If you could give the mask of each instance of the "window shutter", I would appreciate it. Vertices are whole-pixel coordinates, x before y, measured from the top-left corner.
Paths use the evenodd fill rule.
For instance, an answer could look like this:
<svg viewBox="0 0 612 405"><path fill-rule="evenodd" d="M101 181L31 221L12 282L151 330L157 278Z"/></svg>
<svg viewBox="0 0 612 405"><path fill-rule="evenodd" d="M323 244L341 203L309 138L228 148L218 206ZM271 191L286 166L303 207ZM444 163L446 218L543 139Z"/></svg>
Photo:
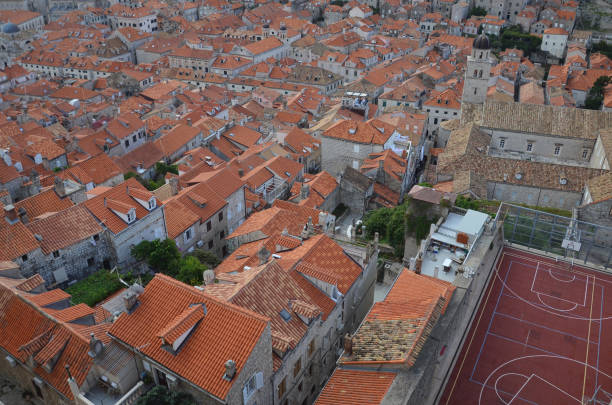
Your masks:
<svg viewBox="0 0 612 405"><path fill-rule="evenodd" d="M263 374L262 372L258 372L256 375L256 387L258 390L263 387Z"/></svg>
<svg viewBox="0 0 612 405"><path fill-rule="evenodd" d="M246 385L243 388L243 403L246 404L248 400L249 396L248 393L248 389Z"/></svg>

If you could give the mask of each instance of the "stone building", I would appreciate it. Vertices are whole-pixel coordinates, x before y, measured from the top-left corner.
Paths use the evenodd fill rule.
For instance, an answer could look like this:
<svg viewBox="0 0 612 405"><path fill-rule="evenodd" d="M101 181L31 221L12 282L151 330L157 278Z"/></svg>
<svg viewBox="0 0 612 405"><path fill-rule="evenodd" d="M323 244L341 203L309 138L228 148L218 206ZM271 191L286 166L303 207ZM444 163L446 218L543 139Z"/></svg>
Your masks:
<svg viewBox="0 0 612 405"><path fill-rule="evenodd" d="M163 385L174 391L184 391L193 395L198 404L271 404L273 392L270 383L273 371L271 326L268 319L255 313L224 302L198 289L158 273L140 295L127 298L129 303L127 309L115 322L108 332L111 337L134 356L139 374L148 374L157 385Z"/></svg>
<svg viewBox="0 0 612 405"><path fill-rule="evenodd" d="M490 42L487 36L483 34L475 38L472 48L472 53L468 58L465 77L465 81L463 89L462 102L467 103L483 103L486 99L490 76L491 64L489 60L490 50Z"/></svg>
<svg viewBox="0 0 612 405"><path fill-rule="evenodd" d="M479 198L519 203L535 206L546 206L564 209L571 209L580 203L585 182L604 173L601 169L593 169L585 165L581 166L534 160L526 160L495 154L491 146L492 136L476 124L469 123L452 131L444 152L439 155L436 174L438 182L453 180L452 191L461 194L470 194ZM516 122L516 116L508 115Z"/></svg>
<svg viewBox="0 0 612 405"><path fill-rule="evenodd" d="M114 253L113 260L120 267L124 267L133 261L131 254L131 248L144 240L166 239L167 235L164 219L164 208L158 200L135 179L131 178L107 191L92 198L83 203L87 209L107 232Z"/></svg>
<svg viewBox="0 0 612 405"><path fill-rule="evenodd" d="M271 318L274 373L273 380L276 404L312 402L328 377L335 364L343 335L356 329L372 304L376 273L377 247L376 243L363 250L341 245L326 235L334 225L327 226L328 214L287 202L277 202L273 208L254 214L229 237L236 242L237 249L214 269L219 283L207 285L205 291Z"/></svg>
<svg viewBox="0 0 612 405"><path fill-rule="evenodd" d="M343 172L347 166L357 170L370 153L379 153L386 149L398 149L396 143L403 138L394 126L378 119L372 119L366 122L361 122L353 120L345 120L337 122L324 132L321 137L321 159L322 169L335 176Z"/></svg>

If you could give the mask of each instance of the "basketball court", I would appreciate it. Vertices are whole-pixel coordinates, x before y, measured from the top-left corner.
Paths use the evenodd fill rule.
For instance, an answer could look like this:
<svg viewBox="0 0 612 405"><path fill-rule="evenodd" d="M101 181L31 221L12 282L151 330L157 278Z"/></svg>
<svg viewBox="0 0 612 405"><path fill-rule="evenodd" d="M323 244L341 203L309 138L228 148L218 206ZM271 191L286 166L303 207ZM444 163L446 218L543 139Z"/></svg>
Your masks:
<svg viewBox="0 0 612 405"><path fill-rule="evenodd" d="M483 404L527 405L593 404L609 405L612 400L612 274L604 273L511 248L504 248L462 349L440 402L445 405Z"/></svg>

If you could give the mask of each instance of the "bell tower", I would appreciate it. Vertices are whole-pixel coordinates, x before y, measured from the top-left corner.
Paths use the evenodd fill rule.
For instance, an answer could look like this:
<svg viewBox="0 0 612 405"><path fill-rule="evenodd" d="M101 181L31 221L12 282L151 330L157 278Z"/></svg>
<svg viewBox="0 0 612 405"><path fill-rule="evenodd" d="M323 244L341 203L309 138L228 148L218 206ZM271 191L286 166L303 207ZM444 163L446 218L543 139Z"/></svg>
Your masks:
<svg viewBox="0 0 612 405"><path fill-rule="evenodd" d="M489 39L486 35L481 34L474 40L472 52L468 58L462 97L462 103L470 103L483 104L486 99L490 75L491 65L489 60L490 50L490 43Z"/></svg>

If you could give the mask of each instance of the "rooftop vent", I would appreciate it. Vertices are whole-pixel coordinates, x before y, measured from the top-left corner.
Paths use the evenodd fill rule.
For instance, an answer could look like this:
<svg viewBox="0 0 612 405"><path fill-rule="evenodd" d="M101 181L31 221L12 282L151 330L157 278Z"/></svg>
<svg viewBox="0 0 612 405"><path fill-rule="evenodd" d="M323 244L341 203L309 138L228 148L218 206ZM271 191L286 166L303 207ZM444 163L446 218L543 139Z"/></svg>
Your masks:
<svg viewBox="0 0 612 405"><path fill-rule="evenodd" d="M224 378L228 380L232 380L234 377L236 373L236 362L230 359L225 364L225 371Z"/></svg>

